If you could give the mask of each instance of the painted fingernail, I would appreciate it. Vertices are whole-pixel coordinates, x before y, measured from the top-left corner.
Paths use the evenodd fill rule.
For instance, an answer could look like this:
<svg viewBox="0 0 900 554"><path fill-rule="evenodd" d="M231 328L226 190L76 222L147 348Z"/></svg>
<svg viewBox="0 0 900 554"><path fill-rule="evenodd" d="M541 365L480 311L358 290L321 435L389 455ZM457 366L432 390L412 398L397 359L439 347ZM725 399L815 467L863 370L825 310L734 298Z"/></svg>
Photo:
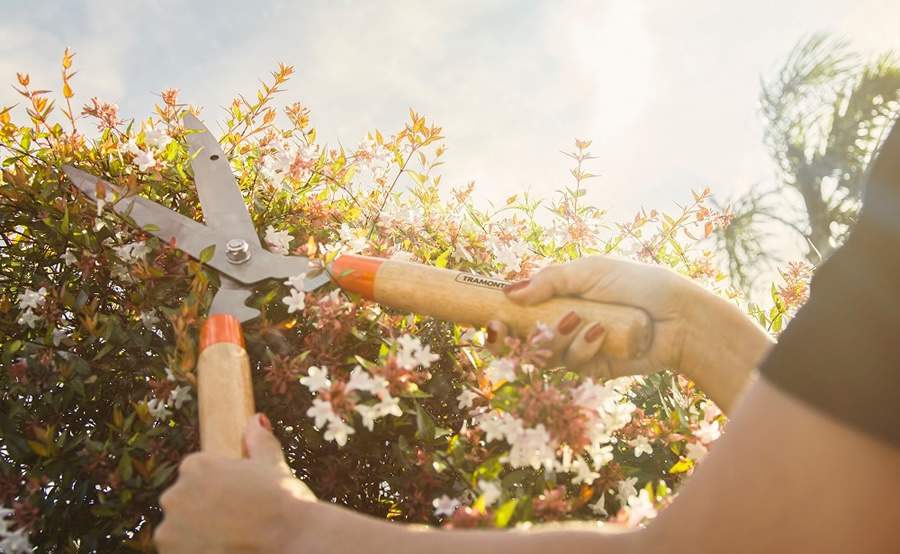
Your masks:
<svg viewBox="0 0 900 554"><path fill-rule="evenodd" d="M497 340L497 335L496 324L493 322L491 322L487 325L486 330L487 334L486 341L488 344L492 344Z"/></svg>
<svg viewBox="0 0 900 554"><path fill-rule="evenodd" d="M518 281L510 284L506 286L503 290L507 294L527 287L530 283L529 278L524 280Z"/></svg>
<svg viewBox="0 0 900 554"><path fill-rule="evenodd" d="M594 342L604 335L606 330L602 324L598 323L594 323L586 332L584 336L585 342L590 343Z"/></svg>
<svg viewBox="0 0 900 554"><path fill-rule="evenodd" d="M272 432L272 426L270 420L265 414L261 413L257 415L258 417L259 424L264 428L270 432Z"/></svg>
<svg viewBox="0 0 900 554"><path fill-rule="evenodd" d="M571 333L578 326L581 321L581 319L574 311L570 311L560 322L557 328L559 333L565 335Z"/></svg>

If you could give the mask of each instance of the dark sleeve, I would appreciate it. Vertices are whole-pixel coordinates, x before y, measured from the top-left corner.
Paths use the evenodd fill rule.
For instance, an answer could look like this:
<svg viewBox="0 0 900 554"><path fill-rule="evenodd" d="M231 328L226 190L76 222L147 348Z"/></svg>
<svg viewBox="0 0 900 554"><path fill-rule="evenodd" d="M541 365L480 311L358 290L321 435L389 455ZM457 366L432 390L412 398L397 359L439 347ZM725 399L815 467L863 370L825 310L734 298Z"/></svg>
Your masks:
<svg viewBox="0 0 900 554"><path fill-rule="evenodd" d="M900 125L895 125L888 138L883 144L870 172L861 216L849 239L834 255L818 268L812 280L810 298L780 337L778 344L763 362L760 369L766 379L788 393L848 424L900 447Z"/></svg>

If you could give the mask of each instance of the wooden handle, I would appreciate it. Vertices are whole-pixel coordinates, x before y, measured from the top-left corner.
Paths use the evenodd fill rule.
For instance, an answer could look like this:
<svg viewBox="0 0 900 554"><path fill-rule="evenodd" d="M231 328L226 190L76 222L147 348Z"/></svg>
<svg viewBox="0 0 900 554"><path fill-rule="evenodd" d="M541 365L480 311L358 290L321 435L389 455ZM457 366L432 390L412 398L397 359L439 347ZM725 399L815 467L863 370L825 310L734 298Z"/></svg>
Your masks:
<svg viewBox="0 0 900 554"><path fill-rule="evenodd" d="M201 449L206 452L230 458L243 458L246 454L243 443L243 436L249 417L255 412L249 362L239 321L234 316L226 314L215 314L208 318L201 331L200 352L197 367Z"/></svg>
<svg viewBox="0 0 900 554"><path fill-rule="evenodd" d="M370 257L343 255L332 263L331 272L339 286L385 305L454 322L483 326L492 319L504 320L518 336L527 336L539 322L551 325L573 309L581 317L583 326L595 321L601 323L607 331L601 353L613 358L625 359L638 357L648 348L652 337L652 325L648 316L643 310L631 307L601 303L583 299L558 297L534 306L521 306L508 300L503 290L509 283L502 280L414 263Z"/></svg>

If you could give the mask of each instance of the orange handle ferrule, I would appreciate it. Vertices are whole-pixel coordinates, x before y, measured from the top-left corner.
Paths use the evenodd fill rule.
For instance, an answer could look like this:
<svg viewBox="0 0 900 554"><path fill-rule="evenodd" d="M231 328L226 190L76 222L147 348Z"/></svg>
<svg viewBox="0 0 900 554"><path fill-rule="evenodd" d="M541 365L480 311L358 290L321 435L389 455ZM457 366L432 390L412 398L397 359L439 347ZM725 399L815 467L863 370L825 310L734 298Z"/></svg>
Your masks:
<svg viewBox="0 0 900 554"><path fill-rule="evenodd" d="M357 293L369 300L374 300L375 292L375 282L378 271L385 261L384 259L372 257L351 255L342 255L332 262L331 272L337 285L347 291Z"/></svg>
<svg viewBox="0 0 900 554"><path fill-rule="evenodd" d="M232 343L245 348L245 343L240 322L237 318L229 314L220 313L209 316L201 329L200 344L200 350L203 351L210 345L224 342Z"/></svg>

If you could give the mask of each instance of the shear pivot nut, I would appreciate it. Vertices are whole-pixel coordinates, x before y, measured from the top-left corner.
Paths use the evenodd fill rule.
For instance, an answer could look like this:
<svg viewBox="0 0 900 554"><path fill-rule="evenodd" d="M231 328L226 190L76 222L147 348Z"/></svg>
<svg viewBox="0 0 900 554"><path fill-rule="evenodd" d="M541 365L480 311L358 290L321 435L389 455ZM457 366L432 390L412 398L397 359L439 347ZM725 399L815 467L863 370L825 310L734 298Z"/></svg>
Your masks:
<svg viewBox="0 0 900 554"><path fill-rule="evenodd" d="M230 239L226 245L226 258L233 264L242 264L250 259L249 245L244 239Z"/></svg>

